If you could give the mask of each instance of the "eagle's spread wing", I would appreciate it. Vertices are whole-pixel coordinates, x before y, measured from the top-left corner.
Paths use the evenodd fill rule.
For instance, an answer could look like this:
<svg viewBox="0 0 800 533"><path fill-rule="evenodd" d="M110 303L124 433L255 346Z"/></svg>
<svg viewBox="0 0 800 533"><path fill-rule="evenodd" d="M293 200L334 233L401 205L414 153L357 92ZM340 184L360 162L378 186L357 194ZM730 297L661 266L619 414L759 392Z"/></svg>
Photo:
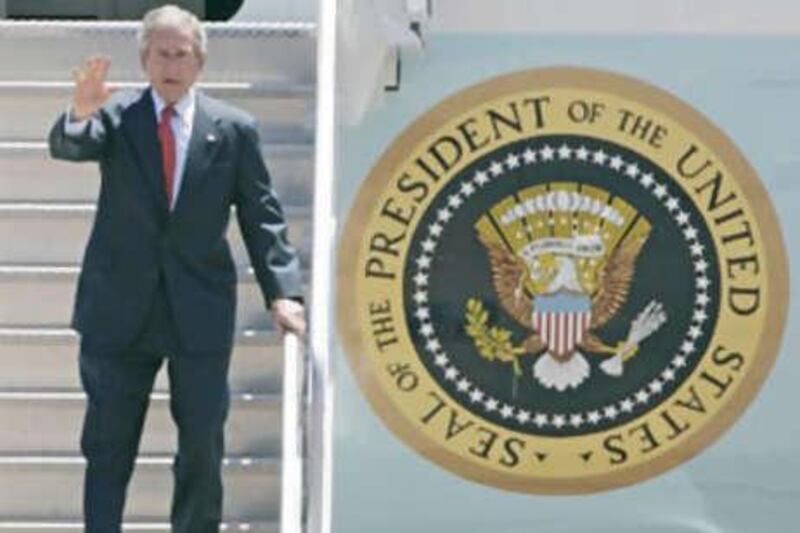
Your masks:
<svg viewBox="0 0 800 533"><path fill-rule="evenodd" d="M532 298L525 293L524 284L527 269L523 261L507 250L501 245L491 242L483 242L488 252L491 265L493 285L502 305L503 309L525 327L532 328L531 316L532 308Z"/></svg>
<svg viewBox="0 0 800 533"><path fill-rule="evenodd" d="M645 236L630 239L615 249L603 269L600 282L600 287L593 297L591 330L600 327L614 316L627 299L631 281L634 273L634 267L636 259L646 240Z"/></svg>

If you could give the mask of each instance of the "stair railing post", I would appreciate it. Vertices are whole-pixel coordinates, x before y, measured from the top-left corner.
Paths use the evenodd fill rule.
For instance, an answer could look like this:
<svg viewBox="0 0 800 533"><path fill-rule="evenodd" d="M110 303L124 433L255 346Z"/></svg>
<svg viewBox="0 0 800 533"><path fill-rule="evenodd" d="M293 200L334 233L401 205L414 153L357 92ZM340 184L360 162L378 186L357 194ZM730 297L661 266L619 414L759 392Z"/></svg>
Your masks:
<svg viewBox="0 0 800 533"><path fill-rule="evenodd" d="M296 334L288 333L283 338L284 365L282 401L282 451L281 474L281 506L280 529L281 533L303 533L303 521L304 481L303 467L304 453L304 411L303 407L305 367L304 352L301 341Z"/></svg>

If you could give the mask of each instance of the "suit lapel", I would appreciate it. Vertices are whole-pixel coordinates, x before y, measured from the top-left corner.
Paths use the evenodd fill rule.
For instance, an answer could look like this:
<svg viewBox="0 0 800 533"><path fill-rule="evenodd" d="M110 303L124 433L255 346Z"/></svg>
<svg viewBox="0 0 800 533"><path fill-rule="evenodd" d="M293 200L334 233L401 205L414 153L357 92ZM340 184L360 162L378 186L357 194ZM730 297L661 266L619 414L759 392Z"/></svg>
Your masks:
<svg viewBox="0 0 800 533"><path fill-rule="evenodd" d="M149 88L142 93L141 98L130 109L130 120L122 120L123 129L127 131L127 139L133 147L137 159L143 172L144 179L160 212L166 215L168 208L166 194L164 189L161 148L158 138L153 100Z"/></svg>
<svg viewBox="0 0 800 533"><path fill-rule="evenodd" d="M186 205L190 202L192 195L197 191L208 176L206 171L213 160L221 144L222 139L217 126L217 119L210 114L204 96L197 91L195 114L187 152L186 160L180 189L175 209L176 214L186 209Z"/></svg>

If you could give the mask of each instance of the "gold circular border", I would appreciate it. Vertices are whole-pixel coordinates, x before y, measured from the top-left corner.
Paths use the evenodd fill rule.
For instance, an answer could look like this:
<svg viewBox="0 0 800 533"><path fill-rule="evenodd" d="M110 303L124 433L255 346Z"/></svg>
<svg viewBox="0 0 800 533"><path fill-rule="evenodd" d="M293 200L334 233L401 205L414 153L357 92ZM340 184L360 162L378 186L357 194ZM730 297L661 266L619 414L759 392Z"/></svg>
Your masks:
<svg viewBox="0 0 800 533"><path fill-rule="evenodd" d="M577 494L594 492L630 485L658 475L692 458L718 438L741 416L764 382L777 358L785 325L789 284L787 262L782 235L772 203L757 174L731 140L698 111L664 90L635 78L606 71L581 67L553 67L517 72L493 78L467 88L437 104L404 130L379 159L360 188L341 235L337 265L338 275L335 306L337 326L350 366L373 408L388 427L404 442L429 459L457 475L490 486L522 492L552 494ZM448 119L483 103L488 99L524 90L568 87L609 92L649 106L671 117L704 142L733 173L758 221L770 267L767 301L773 303L766 311L765 324L773 325L768 335L765 327L761 332L751 371L744 377L739 389L701 430L687 437L686 442L670 449L660 457L622 471L584 477L545 480L488 470L455 455L421 433L409 420L398 414L376 376L373 363L360 355L364 346L362 333L357 322L352 320L353 312L350 297L356 285L358 256L362 233L374 208L373 201L388 185L383 168L396 168L419 139L433 133Z"/></svg>

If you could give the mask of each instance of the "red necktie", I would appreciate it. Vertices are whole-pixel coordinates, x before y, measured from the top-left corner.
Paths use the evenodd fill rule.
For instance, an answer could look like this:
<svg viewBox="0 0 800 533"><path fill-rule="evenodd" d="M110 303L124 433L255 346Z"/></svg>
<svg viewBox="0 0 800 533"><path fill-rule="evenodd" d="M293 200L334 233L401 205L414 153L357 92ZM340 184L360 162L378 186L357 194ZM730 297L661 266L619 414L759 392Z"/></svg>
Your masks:
<svg viewBox="0 0 800 533"><path fill-rule="evenodd" d="M163 176L168 206L172 206L172 196L176 155L176 147L174 134L171 125L171 120L175 112L173 106L166 106L161 112L158 130L158 136L160 141L163 167Z"/></svg>

